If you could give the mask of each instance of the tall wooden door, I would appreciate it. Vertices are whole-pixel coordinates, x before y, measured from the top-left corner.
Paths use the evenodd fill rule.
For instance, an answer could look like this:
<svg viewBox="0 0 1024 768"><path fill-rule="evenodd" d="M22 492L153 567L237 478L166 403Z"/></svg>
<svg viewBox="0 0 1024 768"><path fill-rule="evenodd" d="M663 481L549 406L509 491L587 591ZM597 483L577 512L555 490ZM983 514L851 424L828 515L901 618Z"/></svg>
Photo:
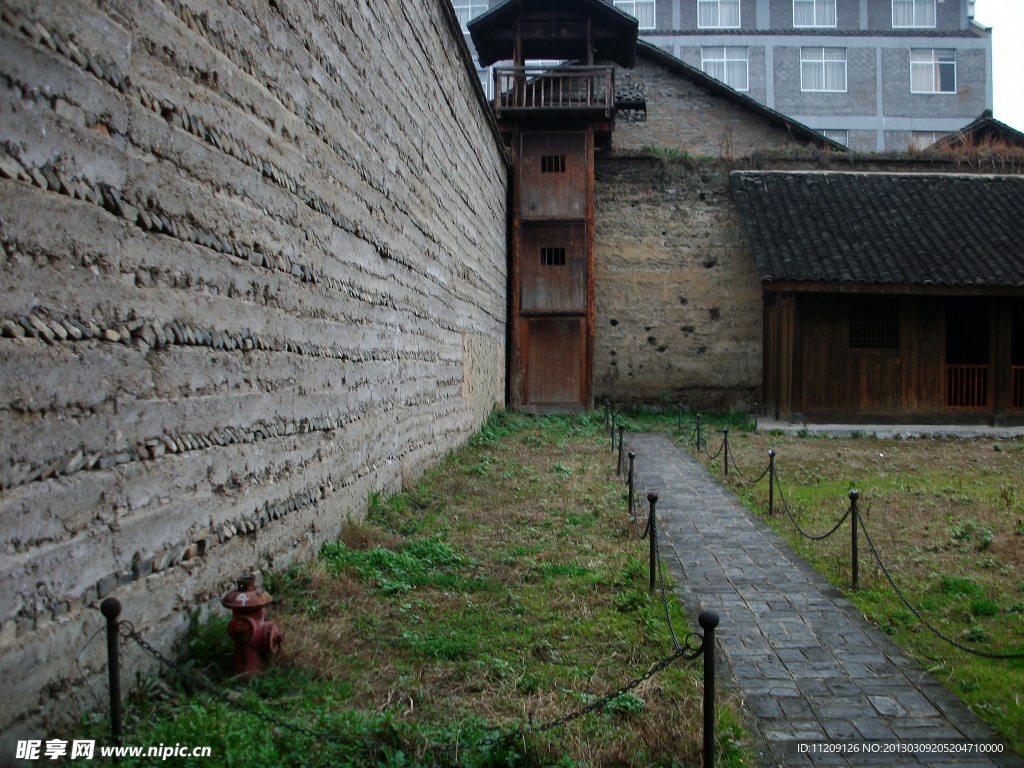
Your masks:
<svg viewBox="0 0 1024 768"><path fill-rule="evenodd" d="M571 411L587 406L589 392L592 285L592 246L588 222L592 169L588 161L589 133L583 132L525 132L521 134L518 183L518 230L516 259L518 344L521 369L519 401L525 407Z"/></svg>

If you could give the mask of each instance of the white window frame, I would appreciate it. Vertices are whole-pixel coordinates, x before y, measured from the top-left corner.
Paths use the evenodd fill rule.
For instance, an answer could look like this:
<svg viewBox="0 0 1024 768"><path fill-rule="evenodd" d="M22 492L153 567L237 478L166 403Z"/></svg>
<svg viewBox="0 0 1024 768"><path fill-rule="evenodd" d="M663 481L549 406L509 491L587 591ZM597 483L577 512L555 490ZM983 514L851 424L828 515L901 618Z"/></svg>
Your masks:
<svg viewBox="0 0 1024 768"><path fill-rule="evenodd" d="M485 68L477 68L477 74L486 97L488 101L493 100L494 92L494 82L493 67L487 67Z"/></svg>
<svg viewBox="0 0 1024 768"><path fill-rule="evenodd" d="M834 47L802 47L800 51L801 63L801 92L844 93L848 91L848 54L846 48ZM842 66L842 88L832 88L826 87L828 80L828 65L838 64L841 60ZM817 68L819 64L821 68L821 77L822 87L818 88L808 86L806 77L807 67L811 66ZM834 58L827 58L826 51L835 52L842 51L842 59Z"/></svg>
<svg viewBox="0 0 1024 768"><path fill-rule="evenodd" d="M697 0L697 23L698 29L710 29L741 28L742 22L742 0ZM736 5L736 24L722 24L722 4L732 5ZM713 12L709 10L717 21L717 23L703 23L704 14L701 9L713 9Z"/></svg>
<svg viewBox="0 0 1024 768"><path fill-rule="evenodd" d="M939 140L947 135L950 132L940 131L917 131L911 130L908 145L912 149L922 150L933 145Z"/></svg>
<svg viewBox="0 0 1024 768"><path fill-rule="evenodd" d="M910 89L912 94L934 94L953 95L957 93L957 74L956 49L910 49ZM942 79L941 74L941 67L952 65L953 83L953 90L941 90ZM930 86L926 88L915 88L915 73L920 77L924 72L930 81ZM952 54L952 61L939 59L941 55Z"/></svg>
<svg viewBox="0 0 1024 768"><path fill-rule="evenodd" d="M488 9L488 0L452 0L452 4L460 23L463 32L468 32L467 25L469 21L487 11Z"/></svg>
<svg viewBox="0 0 1024 768"><path fill-rule="evenodd" d="M837 24L837 4L836 0L793 0L793 24L794 28L836 28ZM804 24L798 23L797 16L797 9L798 5L808 5L812 8L813 22L809 24ZM819 9L822 5L831 3L831 15L832 19L831 23L824 23L819 20Z"/></svg>
<svg viewBox="0 0 1024 768"><path fill-rule="evenodd" d="M819 132L827 138L849 148L849 131L846 129L821 129Z"/></svg>
<svg viewBox="0 0 1024 768"><path fill-rule="evenodd" d="M892 0L892 25L894 29L911 28L936 28L937 24L937 9L936 0ZM897 23L897 6L906 6L911 4L912 8L911 17L913 18L910 24ZM931 23L923 23L924 18L927 14L920 9L930 7L931 11Z"/></svg>
<svg viewBox="0 0 1024 768"><path fill-rule="evenodd" d="M737 91L744 92L749 91L749 53L748 48L739 46L710 46L712 47L701 47L702 69L705 73ZM743 63L743 81L742 88L729 81L730 64ZM722 65L722 77L708 70L708 63Z"/></svg>
<svg viewBox="0 0 1024 768"><path fill-rule="evenodd" d="M656 28L656 13L655 0L614 0L614 6L618 9L637 19L638 21L640 30L652 30Z"/></svg>

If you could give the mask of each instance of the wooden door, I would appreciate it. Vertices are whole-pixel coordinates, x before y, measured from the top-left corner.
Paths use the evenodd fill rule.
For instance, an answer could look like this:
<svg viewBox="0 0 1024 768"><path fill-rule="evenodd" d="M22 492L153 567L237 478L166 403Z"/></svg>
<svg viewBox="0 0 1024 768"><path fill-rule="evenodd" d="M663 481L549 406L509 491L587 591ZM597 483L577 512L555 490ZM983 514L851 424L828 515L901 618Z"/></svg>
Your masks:
<svg viewBox="0 0 1024 768"><path fill-rule="evenodd" d="M560 409L582 408L585 376L585 317L572 317L530 317L522 325L522 349L526 350L526 373L524 380L523 402L532 406L554 406Z"/></svg>

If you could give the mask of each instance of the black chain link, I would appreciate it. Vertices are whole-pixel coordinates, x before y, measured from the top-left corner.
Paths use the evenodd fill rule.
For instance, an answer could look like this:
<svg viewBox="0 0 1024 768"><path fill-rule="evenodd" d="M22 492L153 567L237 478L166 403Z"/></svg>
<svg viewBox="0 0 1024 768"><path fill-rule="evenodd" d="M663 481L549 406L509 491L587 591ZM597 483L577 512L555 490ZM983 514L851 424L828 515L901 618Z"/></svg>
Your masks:
<svg viewBox="0 0 1024 768"><path fill-rule="evenodd" d="M793 524L802 535L811 540L820 541L833 535L847 519L850 516L851 508L847 508L846 512L838 522L827 533L820 535L813 535L804 530L797 521L790 508L784 495L778 474L776 472L775 481L783 507Z"/></svg>
<svg viewBox="0 0 1024 768"><path fill-rule="evenodd" d="M924 626L938 637L953 646L967 653L984 658L1004 660L1024 659L1024 653L1015 653L1009 654L981 651L967 646L951 638L932 625L910 602L900 588L896 585L895 581L883 562L871 538L863 519L858 515L861 530L863 531L871 551L891 587L903 603Z"/></svg>
<svg viewBox="0 0 1024 768"><path fill-rule="evenodd" d="M373 745L368 742L312 729L263 711L244 702L230 697L205 677L185 668L168 658L137 633L130 621L123 620L118 623L121 636L132 640L160 663L173 671L181 678L201 688L228 706L245 712L275 726L304 735L316 741L326 741L345 746L362 746L373 752Z"/></svg>
<svg viewBox="0 0 1024 768"><path fill-rule="evenodd" d="M755 485L761 481L770 472L771 468L771 462L765 468L761 474L755 479L748 479L747 482L751 485Z"/></svg>
<svg viewBox="0 0 1024 768"><path fill-rule="evenodd" d="M521 728L476 742L470 747L478 749L509 742L537 733L544 733L604 707L617 698L633 690L678 659L691 661L703 655L703 636L699 633L688 633L680 644L672 625L658 537L655 532L654 541L661 585L661 595L674 653L651 665L643 675L586 705L555 719L536 726ZM131 639L152 657L182 678L203 689L225 704L259 718L271 724L306 736L315 741L324 741L349 746L362 746L372 752L373 747L371 743L312 729L268 713L233 698L220 691L212 682L185 668L168 658L137 633L129 621L120 621L119 626L122 637ZM425 747L427 751L449 752L459 748L458 742ZM651 516L641 534L637 517L634 513L633 521L640 538L646 538L651 531Z"/></svg>

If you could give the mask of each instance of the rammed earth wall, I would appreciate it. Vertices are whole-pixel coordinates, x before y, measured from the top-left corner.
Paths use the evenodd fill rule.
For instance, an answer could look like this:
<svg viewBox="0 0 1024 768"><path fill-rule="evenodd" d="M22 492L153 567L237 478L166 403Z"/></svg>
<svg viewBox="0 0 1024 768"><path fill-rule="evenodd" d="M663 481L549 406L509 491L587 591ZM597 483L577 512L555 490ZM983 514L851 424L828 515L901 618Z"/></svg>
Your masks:
<svg viewBox="0 0 1024 768"><path fill-rule="evenodd" d="M106 665L98 641L73 663L101 621L97 600L112 593L125 603L124 617L166 649L188 624L190 611L223 594L242 572L281 567L337 534L346 516L363 514L370 491L397 489L470 435L504 394L507 164L471 69L466 68L461 35L446 0L236 1L180 0L0 2L0 511L0 733L0 755L13 756L12 738L44 738L48 728L95 702L84 694L83 676L96 678Z"/></svg>
<svg viewBox="0 0 1024 768"><path fill-rule="evenodd" d="M596 319L594 381L596 399L630 403L683 404L700 410L740 408L755 400L761 384L762 296L755 264L729 193L729 172L738 166L724 160L622 156L601 158L596 164L595 210Z"/></svg>

